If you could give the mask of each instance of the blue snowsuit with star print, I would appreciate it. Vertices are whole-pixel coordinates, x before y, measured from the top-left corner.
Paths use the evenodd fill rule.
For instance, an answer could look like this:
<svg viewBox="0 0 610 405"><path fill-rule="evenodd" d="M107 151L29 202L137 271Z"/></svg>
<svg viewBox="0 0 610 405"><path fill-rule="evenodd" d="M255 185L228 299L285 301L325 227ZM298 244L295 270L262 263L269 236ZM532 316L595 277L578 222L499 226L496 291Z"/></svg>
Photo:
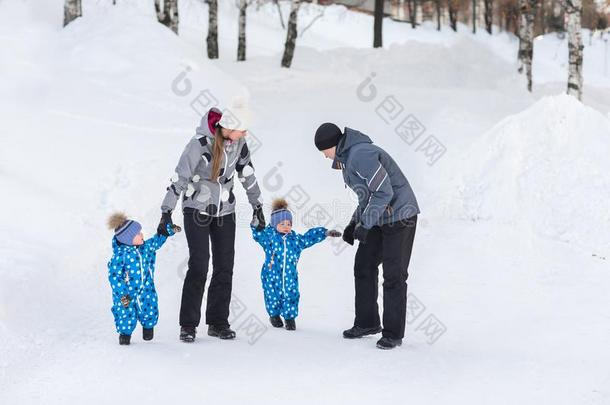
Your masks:
<svg viewBox="0 0 610 405"><path fill-rule="evenodd" d="M108 278L112 289L113 305L111 309L114 319L117 332L124 335L131 335L136 326L138 321L147 329L153 328L157 323L159 314L158 307L158 299L154 283L154 276L156 256L156 251L164 244L167 239L164 235L157 234L139 246L123 245L113 238L112 243L113 255L108 264L109 273ZM121 298L127 295L132 299L126 309L121 302ZM168 232L173 236L173 231L168 224Z"/></svg>
<svg viewBox="0 0 610 405"><path fill-rule="evenodd" d="M263 247L265 254L265 260L261 272L261 279L264 293L265 307L270 317L281 315L284 319L293 319L297 317L300 294L298 283L297 265L302 251L326 239L326 229L322 227L313 228L302 235L293 231L288 234L282 234L270 225L259 231L252 225L253 238Z"/></svg>

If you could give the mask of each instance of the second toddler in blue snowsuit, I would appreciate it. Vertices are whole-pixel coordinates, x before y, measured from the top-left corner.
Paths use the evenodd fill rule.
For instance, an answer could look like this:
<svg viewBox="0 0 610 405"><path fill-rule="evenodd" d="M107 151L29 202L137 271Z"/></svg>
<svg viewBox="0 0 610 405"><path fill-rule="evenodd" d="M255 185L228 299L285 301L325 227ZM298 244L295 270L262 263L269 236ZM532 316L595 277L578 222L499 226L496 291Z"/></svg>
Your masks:
<svg viewBox="0 0 610 405"><path fill-rule="evenodd" d="M265 260L261 272L261 278L264 294L265 306L270 318L271 323L275 328L284 326L280 316L286 320L286 329L291 330L296 329L295 320L297 316L300 294L299 290L297 266L302 251L326 239L327 236L338 237L341 233L321 227L312 228L302 235L292 231L292 215L287 208L287 204L284 199L274 200L270 226L264 227L257 223L252 224L253 237L263 248L265 252Z"/></svg>

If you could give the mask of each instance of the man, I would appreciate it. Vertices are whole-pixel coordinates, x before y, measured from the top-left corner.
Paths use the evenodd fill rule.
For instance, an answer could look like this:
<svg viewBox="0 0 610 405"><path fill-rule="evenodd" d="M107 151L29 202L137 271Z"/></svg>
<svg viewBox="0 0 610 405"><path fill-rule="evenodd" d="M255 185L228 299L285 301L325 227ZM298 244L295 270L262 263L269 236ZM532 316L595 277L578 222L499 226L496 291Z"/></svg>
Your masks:
<svg viewBox="0 0 610 405"><path fill-rule="evenodd" d="M317 129L315 136L315 145L327 158L333 160L332 168L342 170L345 183L357 194L359 203L349 224L344 231L343 239L352 246L356 238L359 242L354 264L355 289L355 318L353 327L343 332L344 337L350 339L382 333L382 338L376 343L379 349L392 349L402 344L405 328L408 268L416 229L417 215L420 211L414 194L408 181L396 163L387 152L372 143L370 137L347 127L343 133L334 123L324 123ZM383 263L383 330L381 326L377 302L378 292L378 266Z"/></svg>

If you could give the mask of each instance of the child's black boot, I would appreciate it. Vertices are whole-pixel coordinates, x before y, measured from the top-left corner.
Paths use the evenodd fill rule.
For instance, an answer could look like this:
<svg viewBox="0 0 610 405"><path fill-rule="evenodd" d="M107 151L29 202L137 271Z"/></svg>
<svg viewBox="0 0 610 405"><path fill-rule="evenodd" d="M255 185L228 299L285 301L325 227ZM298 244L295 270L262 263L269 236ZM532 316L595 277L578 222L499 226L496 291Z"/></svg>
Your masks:
<svg viewBox="0 0 610 405"><path fill-rule="evenodd" d="M153 339L154 335L154 328L143 328L143 340L147 341L151 341Z"/></svg>
<svg viewBox="0 0 610 405"><path fill-rule="evenodd" d="M130 345L130 341L131 335L127 335L121 334L119 336L119 344L122 345Z"/></svg>
<svg viewBox="0 0 610 405"><path fill-rule="evenodd" d="M292 331L296 330L296 324L294 319L286 319L285 322L285 326L286 330Z"/></svg>
<svg viewBox="0 0 610 405"><path fill-rule="evenodd" d="M274 316L269 318L271 325L276 328L281 328L285 325L284 324L280 316Z"/></svg>

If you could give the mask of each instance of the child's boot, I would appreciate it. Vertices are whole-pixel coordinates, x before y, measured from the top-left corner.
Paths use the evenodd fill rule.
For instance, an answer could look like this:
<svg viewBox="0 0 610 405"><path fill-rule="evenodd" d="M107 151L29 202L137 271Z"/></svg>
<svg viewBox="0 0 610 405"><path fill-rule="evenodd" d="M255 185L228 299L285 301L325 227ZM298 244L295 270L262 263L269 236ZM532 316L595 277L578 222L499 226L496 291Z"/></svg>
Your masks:
<svg viewBox="0 0 610 405"><path fill-rule="evenodd" d="M154 335L154 328L143 328L143 340L147 341L151 341L153 339Z"/></svg>
<svg viewBox="0 0 610 405"><path fill-rule="evenodd" d="M269 318L271 325L276 328L280 328L284 326L284 324L280 316L273 316Z"/></svg>
<svg viewBox="0 0 610 405"><path fill-rule="evenodd" d="M296 324L294 319L286 319L285 322L285 326L286 330L292 331L296 330Z"/></svg>
<svg viewBox="0 0 610 405"><path fill-rule="evenodd" d="M131 335L127 335L121 334L119 336L119 344L122 345L130 345L130 341Z"/></svg>

